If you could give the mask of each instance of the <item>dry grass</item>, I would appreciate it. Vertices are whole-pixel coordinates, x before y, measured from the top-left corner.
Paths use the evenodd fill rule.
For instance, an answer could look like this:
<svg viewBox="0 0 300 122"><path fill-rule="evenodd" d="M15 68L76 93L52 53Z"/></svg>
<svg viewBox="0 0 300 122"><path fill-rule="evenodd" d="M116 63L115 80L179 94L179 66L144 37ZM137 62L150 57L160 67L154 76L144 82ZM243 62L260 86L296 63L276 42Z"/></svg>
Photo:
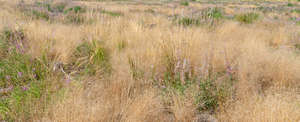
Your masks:
<svg viewBox="0 0 300 122"><path fill-rule="evenodd" d="M62 99L54 102L49 106L43 116L31 117L32 121L78 122L85 121L124 121L128 122L153 121L193 121L198 114L209 113L220 121L245 121L249 122L264 121L293 122L300 121L299 101L300 59L293 46L295 43L299 43L299 27L292 26L288 23L277 21L273 22L262 20L253 24L244 24L231 20L225 20L212 28L207 26L195 27L178 26L165 16L180 11L188 10L181 8L172 9L168 8L154 9L162 14L157 15L148 13L141 7L133 8L141 11L131 12L130 6L140 6L132 5L125 6L108 2L109 3L96 3L108 11L119 11L125 15L116 17L90 12L85 15L94 22L79 24L66 24L58 20L53 22L33 19L16 12L12 12L10 8L2 7L0 13L0 30L6 27L19 29L23 30L29 46L27 52L34 57L41 57L45 52L51 61L66 64L82 59L73 59L74 49L82 43L97 40L109 53L109 62L113 70L109 75L104 75L104 69L98 69L95 76L80 76L80 78L74 78L72 85L66 86L68 90ZM195 102L200 91L199 84L212 76L216 76L216 85L229 84L227 72L234 79L231 85L232 90L225 100L218 101L218 109L211 111L199 111L198 106ZM196 78L196 83L186 89L183 94L165 85L165 77L167 73L179 74L181 84L187 83L189 78ZM163 87L167 87L165 92ZM139 5L150 7L148 5Z"/></svg>

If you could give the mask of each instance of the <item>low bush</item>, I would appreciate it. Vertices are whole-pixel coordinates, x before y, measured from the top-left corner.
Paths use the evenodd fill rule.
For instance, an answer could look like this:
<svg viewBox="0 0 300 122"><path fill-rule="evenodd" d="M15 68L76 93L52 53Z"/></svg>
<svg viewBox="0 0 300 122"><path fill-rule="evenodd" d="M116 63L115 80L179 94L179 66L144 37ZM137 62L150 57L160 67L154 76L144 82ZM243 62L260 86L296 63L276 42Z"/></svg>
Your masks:
<svg viewBox="0 0 300 122"><path fill-rule="evenodd" d="M181 0L180 5L186 6L189 6L189 2L187 1L182 1Z"/></svg>
<svg viewBox="0 0 300 122"><path fill-rule="evenodd" d="M248 13L237 15L235 17L236 20L243 23L250 24L254 22L259 19L259 14L251 12L249 13Z"/></svg>

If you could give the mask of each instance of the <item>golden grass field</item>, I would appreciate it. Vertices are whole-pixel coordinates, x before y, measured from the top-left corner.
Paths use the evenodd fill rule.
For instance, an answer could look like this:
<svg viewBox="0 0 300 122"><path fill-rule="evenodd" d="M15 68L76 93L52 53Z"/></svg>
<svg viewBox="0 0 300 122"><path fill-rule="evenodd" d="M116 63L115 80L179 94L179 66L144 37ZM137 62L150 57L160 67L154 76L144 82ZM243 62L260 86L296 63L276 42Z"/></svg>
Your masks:
<svg viewBox="0 0 300 122"><path fill-rule="evenodd" d="M0 93L0 120L6 121L39 122L150 122L295 122L300 122L300 2L236 2L158 1L73 1L69 0L35 1L1 0L0 5L0 48L0 85L2 89Z"/></svg>

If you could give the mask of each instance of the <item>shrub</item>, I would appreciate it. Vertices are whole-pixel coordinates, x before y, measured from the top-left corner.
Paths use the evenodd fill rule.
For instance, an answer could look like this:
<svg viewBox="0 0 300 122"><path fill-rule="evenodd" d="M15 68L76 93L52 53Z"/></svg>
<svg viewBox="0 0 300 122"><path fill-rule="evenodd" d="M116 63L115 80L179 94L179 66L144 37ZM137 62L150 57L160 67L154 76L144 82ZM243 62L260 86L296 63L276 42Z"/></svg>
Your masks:
<svg viewBox="0 0 300 122"><path fill-rule="evenodd" d="M208 18L219 19L223 18L223 15L221 10L217 8L211 8L213 9L209 9L206 14L208 17Z"/></svg>
<svg viewBox="0 0 300 122"><path fill-rule="evenodd" d="M101 69L107 73L110 73L111 71L111 66L109 61L109 57L107 49L103 48L99 43L98 41L95 41L91 42L85 42L79 45L76 49L74 53L74 65L76 69L80 71L84 71L85 72L80 72L84 74L95 75L96 71ZM80 59L82 60L77 60Z"/></svg>
<svg viewBox="0 0 300 122"><path fill-rule="evenodd" d="M71 12L78 13L82 13L86 12L86 9L81 7L82 6L77 6L69 8L64 11L65 14Z"/></svg>
<svg viewBox="0 0 300 122"><path fill-rule="evenodd" d="M49 18L50 18L48 13L46 12L39 11L35 10L32 10L32 16L33 14L34 18L39 19L49 20Z"/></svg>
<svg viewBox="0 0 300 122"><path fill-rule="evenodd" d="M300 14L300 9L295 9L291 10L291 12L297 13Z"/></svg>
<svg viewBox="0 0 300 122"><path fill-rule="evenodd" d="M252 23L257 20L259 19L259 14L251 12L251 13L242 14L238 15L235 16L235 19L240 22L248 24Z"/></svg>
<svg viewBox="0 0 300 122"><path fill-rule="evenodd" d="M291 3L288 3L287 5L288 7L292 7L295 6Z"/></svg>
<svg viewBox="0 0 300 122"><path fill-rule="evenodd" d="M227 98L233 94L233 93L231 90L233 86L233 82L232 79L229 79L225 81L222 81L225 83L221 84L216 84L215 79L209 78L207 79L202 79L202 80L199 85L200 91L197 97L196 98L196 103L198 106L199 111L209 111L213 112L219 105L225 102Z"/></svg>
<svg viewBox="0 0 300 122"><path fill-rule="evenodd" d="M180 5L186 6L189 6L189 2L187 1L182 1L181 0Z"/></svg>

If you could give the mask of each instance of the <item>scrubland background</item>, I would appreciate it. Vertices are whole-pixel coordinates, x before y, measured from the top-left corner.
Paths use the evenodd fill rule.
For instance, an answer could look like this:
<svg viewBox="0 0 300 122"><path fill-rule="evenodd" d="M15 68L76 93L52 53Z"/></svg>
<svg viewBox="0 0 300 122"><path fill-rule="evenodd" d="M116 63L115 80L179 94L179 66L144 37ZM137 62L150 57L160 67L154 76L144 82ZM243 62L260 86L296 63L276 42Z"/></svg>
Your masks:
<svg viewBox="0 0 300 122"><path fill-rule="evenodd" d="M248 2L234 1L90 1L54 0L50 1L18 0L1 0L0 5L0 103L0 120L6 121L63 122L140 122L144 121L155 122L217 122L300 122L300 18L300 1L252 1Z"/></svg>

